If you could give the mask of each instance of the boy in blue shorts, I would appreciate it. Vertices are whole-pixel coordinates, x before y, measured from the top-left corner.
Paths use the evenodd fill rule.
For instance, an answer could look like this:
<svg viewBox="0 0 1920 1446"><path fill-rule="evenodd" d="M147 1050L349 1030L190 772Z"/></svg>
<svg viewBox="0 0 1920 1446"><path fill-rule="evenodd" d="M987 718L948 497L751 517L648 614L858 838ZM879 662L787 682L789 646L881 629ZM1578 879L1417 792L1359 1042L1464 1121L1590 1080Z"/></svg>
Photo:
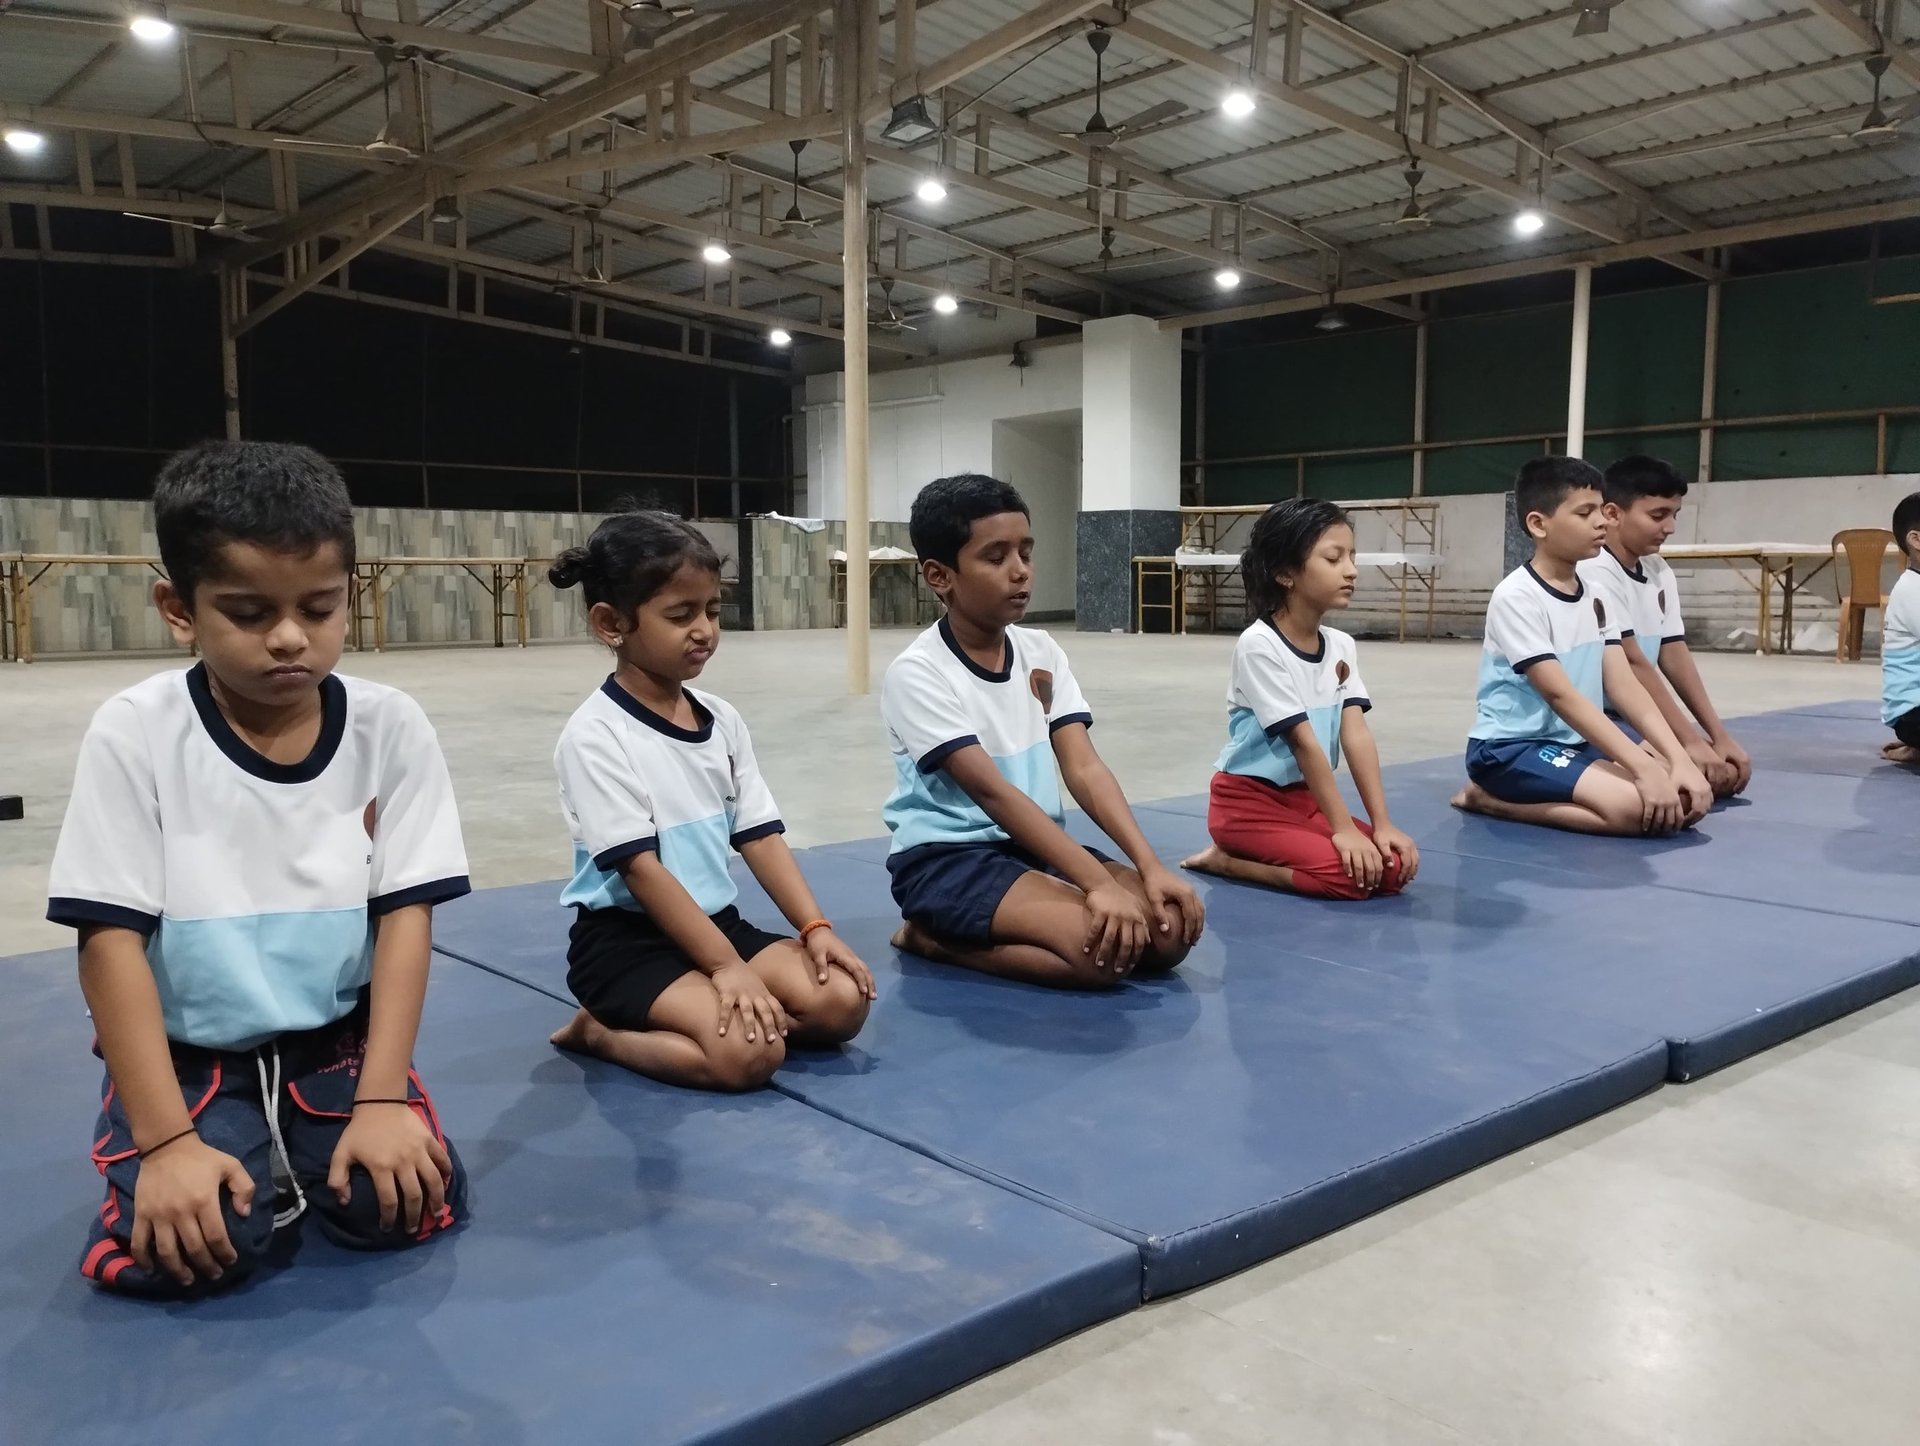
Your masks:
<svg viewBox="0 0 1920 1446"><path fill-rule="evenodd" d="M1698 821L1712 801L1711 790L1634 674L1619 646L1622 623L1580 580L1577 564L1598 554L1606 537L1600 471L1578 459L1545 456L1522 465L1516 483L1516 511L1534 543L1534 558L1497 585L1489 604L1477 694L1477 717L1465 756L1470 782L1452 801L1456 808L1594 834L1666 834ZM1648 741L1637 747L1606 714L1609 705Z"/></svg>
<svg viewBox="0 0 1920 1446"><path fill-rule="evenodd" d="M427 980L432 905L468 892L467 865L449 777L432 728L416 703L395 689L333 674L344 643L355 548L353 516L339 472L305 447L209 442L171 459L154 488L155 527L166 573L153 598L177 642L199 648L199 665L158 674L105 702L86 731L52 868L48 917L80 931L79 976L108 1076L91 1156L108 1183L80 1268L101 1287L148 1296L196 1295L240 1281L260 1264L275 1231L310 1209L330 1239L358 1250L409 1247L452 1225L463 1213L463 1176L410 1060Z"/></svg>
<svg viewBox="0 0 1920 1446"><path fill-rule="evenodd" d="M1895 739L1884 746L1881 755L1891 761L1911 765L1920 763L1920 491L1904 497L1895 509L1891 525L1904 557L1903 568L1889 595L1884 617L1882 647L1883 689L1883 721L1894 730Z"/></svg>
<svg viewBox="0 0 1920 1446"><path fill-rule="evenodd" d="M1203 931L1203 909L1193 889L1169 870L1150 850L1113 775L1092 747L1089 711L1061 649L1046 632L1015 626L1031 600L1033 539L1026 504L1014 488L989 476L961 475L929 483L912 504L910 533L926 581L945 604L946 615L909 645L887 670L882 701L898 782L883 811L893 841L887 869L905 921L894 946L931 959L1037 984L1083 989L1110 988L1131 973L1161 973L1176 967ZM1059 784L1063 774L1069 792L1136 865L1127 867L1075 842L1064 830Z"/></svg>
<svg viewBox="0 0 1920 1446"><path fill-rule="evenodd" d="M1607 525L1606 545L1595 557L1578 564L1579 577L1618 622L1622 648L1636 676L1718 798L1741 793L1751 778L1752 762L1715 709L1686 642L1678 579L1659 551L1673 533L1689 484L1670 464L1651 456L1624 457L1606 468L1603 512Z"/></svg>

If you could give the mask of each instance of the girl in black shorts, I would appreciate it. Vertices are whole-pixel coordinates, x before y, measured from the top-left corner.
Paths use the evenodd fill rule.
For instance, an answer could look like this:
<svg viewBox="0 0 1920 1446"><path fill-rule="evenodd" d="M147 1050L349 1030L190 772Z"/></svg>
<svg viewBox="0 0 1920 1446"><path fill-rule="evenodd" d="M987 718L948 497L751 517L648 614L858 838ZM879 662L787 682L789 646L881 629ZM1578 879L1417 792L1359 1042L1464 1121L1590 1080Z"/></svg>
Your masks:
<svg viewBox="0 0 1920 1446"><path fill-rule="evenodd" d="M585 546L567 550L549 571L555 587L583 586L593 633L615 654L615 670L569 719L555 753L562 803L574 844L574 874L561 899L577 908L568 951L570 988L582 1007L552 1041L664 1081L699 1088L742 1090L763 1085L783 1059L787 1043L824 1047L849 1040L862 1028L875 987L869 969L832 930L800 872L739 714L721 698L684 686L701 673L719 643L720 559L706 538L688 522L665 512L637 510L605 519ZM736 850L799 937L768 933L740 917L728 863Z"/></svg>

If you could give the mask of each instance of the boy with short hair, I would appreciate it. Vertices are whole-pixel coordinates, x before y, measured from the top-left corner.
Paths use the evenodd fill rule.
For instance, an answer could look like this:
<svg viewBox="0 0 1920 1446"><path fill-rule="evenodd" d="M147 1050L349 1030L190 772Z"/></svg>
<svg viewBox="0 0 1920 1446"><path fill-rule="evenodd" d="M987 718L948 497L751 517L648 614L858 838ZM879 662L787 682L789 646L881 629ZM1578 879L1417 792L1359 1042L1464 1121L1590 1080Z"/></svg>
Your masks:
<svg viewBox="0 0 1920 1446"><path fill-rule="evenodd" d="M1688 488L1687 480L1664 460L1637 454L1616 461L1605 473L1602 512L1607 524L1606 544L1597 556L1577 564L1580 577L1620 623L1621 645L1635 676L1718 798L1739 794L1751 779L1751 760L1715 710L1686 641L1676 576L1658 552L1672 534Z"/></svg>
<svg viewBox="0 0 1920 1446"><path fill-rule="evenodd" d="M1457 807L1515 821L1607 834L1670 833L1703 817L1712 792L1634 675L1618 645L1621 622L1582 583L1576 565L1598 552L1605 538L1601 473L1583 460L1545 456L1522 465L1515 485L1516 513L1534 542L1534 558L1499 583L1489 603L1477 697L1477 713L1465 760L1471 782L1451 801ZM1606 714L1608 703L1645 737L1648 747L1637 747Z"/></svg>
<svg viewBox="0 0 1920 1446"><path fill-rule="evenodd" d="M1882 635L1883 721L1894 730L1896 740L1884 746L1882 756L1895 763L1920 764L1920 491L1906 496L1896 505L1891 526L1906 563L1887 598Z"/></svg>
<svg viewBox="0 0 1920 1446"><path fill-rule="evenodd" d="M1033 539L1026 505L1016 489L991 477L969 474L935 480L920 492L911 508L910 533L925 579L947 608L942 620L913 641L886 671L882 705L898 779L883 813L893 841L887 869L905 921L894 946L942 962L1042 985L1088 989L1112 987L1131 973L1162 973L1177 966L1203 930L1203 910L1196 893L1153 855L1116 781L1089 741L1090 714L1060 646L1043 631L1016 626L1031 600ZM1060 776L1070 793L1137 866L1128 868L1074 842L1063 827Z"/></svg>
<svg viewBox="0 0 1920 1446"><path fill-rule="evenodd" d="M428 977L432 905L468 892L467 865L448 772L425 714L403 692L334 673L344 642L355 547L352 510L339 472L304 447L222 441L171 458L154 487L155 527L166 573L153 598L176 641L199 648L199 665L154 676L102 704L82 741L72 793L52 865L48 918L80 930L79 976L108 1076L92 1157L108 1183L80 1268L98 1286L155 1297L198 1294L241 1280L260 1264L275 1229L311 1208L336 1243L371 1250L413 1245L452 1225L464 1211L464 1178L410 1060Z"/></svg>

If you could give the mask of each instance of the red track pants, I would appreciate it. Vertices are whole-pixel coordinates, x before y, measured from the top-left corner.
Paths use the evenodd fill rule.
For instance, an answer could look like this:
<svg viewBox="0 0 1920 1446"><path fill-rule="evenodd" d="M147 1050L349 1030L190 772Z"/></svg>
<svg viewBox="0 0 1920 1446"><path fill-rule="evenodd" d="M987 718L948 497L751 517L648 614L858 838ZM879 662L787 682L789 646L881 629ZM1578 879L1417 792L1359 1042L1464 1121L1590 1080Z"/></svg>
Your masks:
<svg viewBox="0 0 1920 1446"><path fill-rule="evenodd" d="M1308 896L1350 901L1399 893L1402 886L1399 858L1387 853L1381 885L1369 895L1346 876L1338 850L1332 844L1332 827L1304 783L1282 787L1254 777L1217 772L1211 782L1208 819L1210 836L1222 851L1244 860L1292 870L1294 890ZM1373 831L1368 823L1355 819L1355 827L1370 838Z"/></svg>

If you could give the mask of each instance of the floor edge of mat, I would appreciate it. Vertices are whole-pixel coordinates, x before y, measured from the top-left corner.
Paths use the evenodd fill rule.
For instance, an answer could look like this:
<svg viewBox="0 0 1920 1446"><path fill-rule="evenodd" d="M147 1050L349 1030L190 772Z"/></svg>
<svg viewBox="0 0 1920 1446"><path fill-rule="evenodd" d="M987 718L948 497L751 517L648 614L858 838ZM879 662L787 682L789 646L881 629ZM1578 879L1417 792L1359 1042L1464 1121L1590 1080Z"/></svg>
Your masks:
<svg viewBox="0 0 1920 1446"><path fill-rule="evenodd" d="M932 1342L900 1344L854 1367L814 1383L805 1395L681 1439L674 1446L763 1446L776 1440L783 1446L827 1446L919 1406L944 1393L1023 1358L1063 1338L1141 1308L1136 1263L1117 1258L1082 1266L1063 1281L1034 1287L993 1306ZM1062 1310L1063 1284L1093 1286L1098 1294L1084 1309Z"/></svg>
<svg viewBox="0 0 1920 1446"><path fill-rule="evenodd" d="M1920 951L1865 970L1799 996L1757 1009L1748 1017L1693 1037L1670 1040L1669 1080L1682 1083L1694 1081L1920 985Z"/></svg>
<svg viewBox="0 0 1920 1446"><path fill-rule="evenodd" d="M1154 1242L1143 1257L1145 1298L1149 1301L1196 1287L1287 1252L1622 1105L1665 1084L1670 1045L1655 1038L1627 1055L1501 1108L1284 1197ZM1183 1249L1183 1238L1204 1233L1208 1238Z"/></svg>

